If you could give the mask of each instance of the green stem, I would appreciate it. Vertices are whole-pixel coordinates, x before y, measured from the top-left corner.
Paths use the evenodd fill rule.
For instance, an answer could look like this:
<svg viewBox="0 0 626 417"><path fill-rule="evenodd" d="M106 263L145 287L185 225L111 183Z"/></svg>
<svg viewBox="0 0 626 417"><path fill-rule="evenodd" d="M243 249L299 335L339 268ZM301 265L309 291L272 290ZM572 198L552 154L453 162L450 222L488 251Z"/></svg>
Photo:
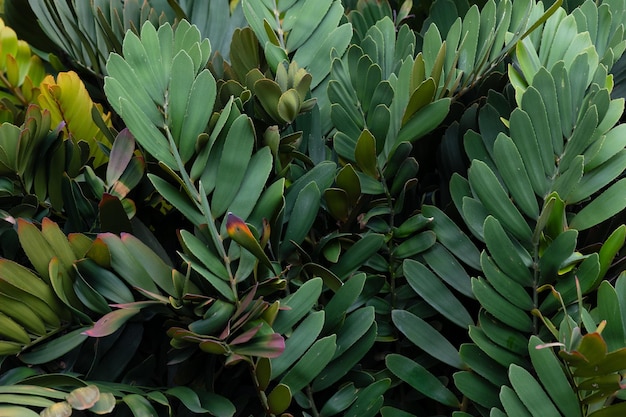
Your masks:
<svg viewBox="0 0 626 417"><path fill-rule="evenodd" d="M319 417L320 415L319 411L318 411L313 397L313 393L310 384L306 389L307 398L308 398L311 405L311 412L313 417Z"/></svg>
<svg viewBox="0 0 626 417"><path fill-rule="evenodd" d="M223 244L223 241L215 225L215 221L212 215L207 197L201 182L201 180L197 189L186 170L184 163L179 153L175 141L166 122L163 126L170 147L170 151L176 161L177 167L183 181L185 190L198 209L205 217L210 236L215 246L223 260L227 270L234 297L238 299L237 294L236 281L231 268L231 263ZM169 117L168 112L168 101L166 96L165 104L163 110L166 121Z"/></svg>

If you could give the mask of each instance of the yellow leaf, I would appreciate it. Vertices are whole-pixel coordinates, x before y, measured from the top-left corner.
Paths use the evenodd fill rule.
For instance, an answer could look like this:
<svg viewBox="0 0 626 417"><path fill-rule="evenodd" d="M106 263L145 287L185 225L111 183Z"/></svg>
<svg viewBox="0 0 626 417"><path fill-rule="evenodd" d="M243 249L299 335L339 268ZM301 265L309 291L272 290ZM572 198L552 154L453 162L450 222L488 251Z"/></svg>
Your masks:
<svg viewBox="0 0 626 417"><path fill-rule="evenodd" d="M90 147L90 156L94 156L94 163L96 167L106 162L107 158L101 150L98 144L103 142L110 147L110 143L91 117L91 113L94 105L107 126L111 126L110 113L104 114L101 106L94 104L79 76L73 71L58 73L56 81L53 76L49 75L44 78L40 85L40 93L38 100L41 107L50 111L53 127L63 123L63 132L76 143L82 140L87 142Z"/></svg>

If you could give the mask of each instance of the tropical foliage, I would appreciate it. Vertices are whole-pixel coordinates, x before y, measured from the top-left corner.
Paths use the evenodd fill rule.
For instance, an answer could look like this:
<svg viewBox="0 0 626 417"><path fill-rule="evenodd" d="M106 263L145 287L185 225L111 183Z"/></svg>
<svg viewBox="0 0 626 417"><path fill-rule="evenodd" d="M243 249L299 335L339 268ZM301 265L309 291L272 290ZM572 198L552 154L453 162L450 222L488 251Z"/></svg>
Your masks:
<svg viewBox="0 0 626 417"><path fill-rule="evenodd" d="M624 265L626 189L626 134L623 123L626 70L626 0L580 1L490 0L486 1L298 0L152 0L36 1L5 0L0 35L0 338L0 416L114 415L119 416L435 416L622 416L626 411L626 276Z"/></svg>

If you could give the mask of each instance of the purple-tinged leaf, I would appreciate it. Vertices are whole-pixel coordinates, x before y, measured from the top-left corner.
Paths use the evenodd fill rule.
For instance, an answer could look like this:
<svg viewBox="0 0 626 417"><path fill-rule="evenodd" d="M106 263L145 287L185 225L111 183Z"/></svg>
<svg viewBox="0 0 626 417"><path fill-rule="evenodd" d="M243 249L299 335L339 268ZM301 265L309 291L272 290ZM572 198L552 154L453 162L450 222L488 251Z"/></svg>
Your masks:
<svg viewBox="0 0 626 417"><path fill-rule="evenodd" d="M263 323L260 323L260 324L248 330L234 339L228 344L232 345L243 344L249 342L259 331L263 326Z"/></svg>
<svg viewBox="0 0 626 417"><path fill-rule="evenodd" d="M263 336L253 339L252 343L241 346L234 347L233 352L239 355L243 355L260 357L271 358L275 358L281 355L285 348L285 340L280 334L275 333Z"/></svg>
<svg viewBox="0 0 626 417"><path fill-rule="evenodd" d="M139 309L119 309L105 315L97 321L91 329L83 332L83 334L93 337L104 337L112 334L119 329L130 319L140 311Z"/></svg>
<svg viewBox="0 0 626 417"><path fill-rule="evenodd" d="M111 185L119 179L132 159L135 147L135 141L133 136L127 128L124 128L117 136L113 144L109 157L109 162L107 167L106 176L107 184Z"/></svg>

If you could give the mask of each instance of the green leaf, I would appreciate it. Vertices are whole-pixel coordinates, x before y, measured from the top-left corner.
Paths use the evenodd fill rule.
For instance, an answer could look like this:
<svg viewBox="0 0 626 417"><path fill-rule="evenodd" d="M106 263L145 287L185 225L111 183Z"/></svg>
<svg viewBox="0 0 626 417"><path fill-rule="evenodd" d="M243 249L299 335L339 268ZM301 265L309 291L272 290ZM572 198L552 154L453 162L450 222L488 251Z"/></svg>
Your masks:
<svg viewBox="0 0 626 417"><path fill-rule="evenodd" d="M536 336L531 336L528 348L533 366L543 386L563 415L568 416L577 417L582 415L577 396L563 370L562 364L555 355L551 347L543 346L543 342Z"/></svg>
<svg viewBox="0 0 626 417"><path fill-rule="evenodd" d="M339 356L332 360L316 378L313 383L312 388L314 392L323 390L335 384L343 378L363 360L367 354L372 348L376 340L377 334L377 325L373 321L368 330L353 344ZM343 337L341 333L339 337Z"/></svg>
<svg viewBox="0 0 626 417"><path fill-rule="evenodd" d="M531 319L528 313L520 309L504 298L498 293L485 281L481 278L472 278L472 288L477 299L483 308L504 323L513 328L523 332L530 332L533 328Z"/></svg>
<svg viewBox="0 0 626 417"><path fill-rule="evenodd" d="M468 237L445 213L435 206L425 205L422 209L422 214L427 217L433 218L432 225L432 229L435 233L439 242L458 258L471 267L477 270L480 270L480 253L476 247Z"/></svg>
<svg viewBox="0 0 626 417"><path fill-rule="evenodd" d="M267 398L269 411L275 415L279 415L288 409L288 408L291 403L291 393L290 388L286 385L282 384L278 384L270 393Z"/></svg>
<svg viewBox="0 0 626 417"><path fill-rule="evenodd" d="M461 345L459 352L462 359L473 371L490 382L495 386L500 386L505 385L509 382L506 373L506 368L495 361L491 358L475 344L471 343L466 343Z"/></svg>
<svg viewBox="0 0 626 417"><path fill-rule="evenodd" d="M374 178L378 178L379 175L377 165L376 140L369 130L365 129L360 135L356 143L356 146L354 151L355 155L355 161L358 167L366 174Z"/></svg>
<svg viewBox="0 0 626 417"><path fill-rule="evenodd" d="M284 334L309 312L313 305L317 303L322 290L322 286L323 282L321 278L315 278L306 282L293 294L284 300L281 304L290 308L285 310L280 311L272 327L276 333Z"/></svg>
<svg viewBox="0 0 626 417"><path fill-rule="evenodd" d="M507 193L504 189L491 169L483 162L478 160L474 160L469 171L469 180L472 190L491 214L499 220L514 236L523 241L530 241L532 237L532 230L526 221L511 201Z"/></svg>
<svg viewBox="0 0 626 417"><path fill-rule="evenodd" d="M479 313L478 323L484 333L491 341L504 348L512 352L521 356L526 355L528 351L527 344L527 335L505 324L497 318L483 309Z"/></svg>
<svg viewBox="0 0 626 417"><path fill-rule="evenodd" d="M293 367L285 375L281 380L280 383L288 386L293 393L301 390L317 376L331 360L334 354L336 346L335 344L336 336L331 335L316 341L307 351Z"/></svg>
<svg viewBox="0 0 626 417"><path fill-rule="evenodd" d="M219 160L219 164L215 181L215 189L211 201L211 207L213 216L217 218L225 212L238 194L248 166L249 165L254 143L254 132L251 119L244 115L240 115L232 124L225 139L224 146Z"/></svg>
<svg viewBox="0 0 626 417"><path fill-rule="evenodd" d="M174 296L180 296L174 286L172 277L173 269L165 263L161 257L160 257L145 244L136 237L126 233L121 234L121 240L128 251L141 265L146 272L159 287L169 295Z"/></svg>
<svg viewBox="0 0 626 417"><path fill-rule="evenodd" d="M576 248L578 234L578 230L570 229L562 233L555 239L549 245L541 256L539 263L541 278L541 283L549 283L553 282L557 279L559 271L562 267L565 261L573 255Z"/></svg>
<svg viewBox="0 0 626 417"><path fill-rule="evenodd" d="M324 311L318 311L310 314L297 326L293 332L287 339L285 343L285 350L280 356L271 360L272 379L274 379L282 374L314 343L321 331L324 324Z"/></svg>
<svg viewBox="0 0 626 417"><path fill-rule="evenodd" d="M522 402L528 409L533 417L542 417L550 415L559 415L558 411L542 387L528 371L518 365L512 364L509 370L509 376L512 386Z"/></svg>
<svg viewBox="0 0 626 417"><path fill-rule="evenodd" d="M290 221L288 222L283 243L281 246L281 255L284 256L293 249L293 243L300 245L310 231L316 218L320 204L320 190L314 181L310 181L300 192L294 204L293 212L298 214L295 218L293 214Z"/></svg>
<svg viewBox="0 0 626 417"><path fill-rule="evenodd" d="M337 291L331 300L329 301L324 310L326 314L324 325L324 332L332 331L342 322L349 309L355 302L363 290L366 279L366 274L356 274L346 281Z"/></svg>
<svg viewBox="0 0 626 417"><path fill-rule="evenodd" d="M472 318L463 305L454 295L446 285L426 267L417 261L406 259L403 263L403 270L409 284L418 294L434 308L451 321L463 329L467 329L473 322Z"/></svg>
<svg viewBox="0 0 626 417"><path fill-rule="evenodd" d="M534 303L527 290L521 285L507 275L497 266L492 258L488 256L486 252L481 253L481 263L484 275L488 282L497 292L514 305L524 310L529 311L533 309Z"/></svg>
<svg viewBox="0 0 626 417"><path fill-rule="evenodd" d="M226 398L222 396L217 394L204 391L200 391L198 394L200 398L203 409L209 410L209 414L210 413L215 416L222 416L229 417L234 415L236 411L235 406Z"/></svg>
<svg viewBox="0 0 626 417"><path fill-rule="evenodd" d="M532 283L532 276L529 268L531 261L529 255L508 236L500 222L492 216L488 216L485 221L484 228L485 241L492 257L499 268L507 275L523 286L530 286Z"/></svg>
<svg viewBox="0 0 626 417"><path fill-rule="evenodd" d="M400 244L396 247L393 253L397 259L401 259L408 258L431 248L436 243L436 234L431 231L425 231L411 237Z"/></svg>
<svg viewBox="0 0 626 417"><path fill-rule="evenodd" d="M455 395L435 376L421 365L399 354L391 354L386 356L385 363L389 370L416 390L442 404L452 407L459 407L459 402Z"/></svg>
<svg viewBox="0 0 626 417"><path fill-rule="evenodd" d="M622 179L615 183L593 200L574 216L570 223L570 227L575 229L582 230L588 229L615 215L626 208L626 179Z"/></svg>
<svg viewBox="0 0 626 417"><path fill-rule="evenodd" d="M505 415L524 417L532 417L532 416L513 389L512 389L507 385L501 387L500 394L499 396L502 403L503 408L508 413Z"/></svg>
<svg viewBox="0 0 626 417"><path fill-rule="evenodd" d="M196 392L191 389L187 387L180 386L167 389L164 394L175 397L181 401L188 410L194 413L203 413L208 411L201 406L200 400Z"/></svg>
<svg viewBox="0 0 626 417"><path fill-rule="evenodd" d="M138 259L121 238L110 233L102 233L97 238L106 244L111 255L111 268L132 286L143 289L152 293L158 294L159 291L152 278Z"/></svg>
<svg viewBox="0 0 626 417"><path fill-rule="evenodd" d="M482 329L478 327L472 326L469 332L470 337L474 343L490 357L502 366L507 367L512 363L524 366L530 366L525 359L507 349L500 346L490 340Z"/></svg>
<svg viewBox="0 0 626 417"><path fill-rule="evenodd" d="M271 152L269 147L264 147L253 155L247 168L246 173L240 185L238 192L228 208L228 211L236 214L243 219L247 219L257 203L268 179L273 165Z"/></svg>
<svg viewBox="0 0 626 417"><path fill-rule="evenodd" d="M122 400L129 408L135 417L142 417L153 416L158 415L156 411L152 406L147 399L137 394L130 394L123 397Z"/></svg>
<svg viewBox="0 0 626 417"><path fill-rule="evenodd" d="M344 417L372 417L377 415L383 403L383 395L389 388L391 384L391 379L385 378L377 381L360 390L357 399L347 411L345 412Z"/></svg>
<svg viewBox="0 0 626 417"><path fill-rule="evenodd" d="M401 128L396 139L396 144L406 141L411 142L421 138L436 128L444 120L448 113L451 101L448 97L432 102L416 112L414 116L409 119Z"/></svg>
<svg viewBox="0 0 626 417"><path fill-rule="evenodd" d="M320 411L320 415L331 417L338 414L348 408L357 398L357 390L352 383L345 385L341 388L325 403Z"/></svg>
<svg viewBox="0 0 626 417"><path fill-rule="evenodd" d="M336 349L333 359L337 359L354 344L360 340L363 336L371 327L374 322L375 316L375 308L372 306L367 306L356 310L348 315L343 324L337 331Z"/></svg>
<svg viewBox="0 0 626 417"><path fill-rule="evenodd" d="M21 354L20 359L25 363L33 365L49 362L60 357L70 351L84 342L89 337L83 333L91 327L83 327L70 332L42 345L36 347L32 350Z"/></svg>
<svg viewBox="0 0 626 417"><path fill-rule="evenodd" d="M501 133L498 136L494 144L494 159L500 173L512 196L522 211L528 216L535 219L539 214L539 207L523 161L515 144L509 137Z"/></svg>
<svg viewBox="0 0 626 417"><path fill-rule="evenodd" d="M331 271L335 273L340 279L345 279L352 273L365 263L370 257L380 249L385 242L385 236L381 234L367 234L351 246L341 257L338 263L331 267Z"/></svg>
<svg viewBox="0 0 626 417"><path fill-rule="evenodd" d="M6 405L0 405L0 416L5 417L39 417L41 415L27 408L18 406Z"/></svg>
<svg viewBox="0 0 626 417"><path fill-rule="evenodd" d="M457 350L442 334L422 319L407 311L401 310L392 310L392 320L395 326L414 344L432 356L449 365L458 369L463 369L465 366L461 359Z"/></svg>
<svg viewBox="0 0 626 417"><path fill-rule="evenodd" d="M453 375L455 385L466 397L487 409L500 406L500 401L497 394L497 387L496 387L478 375L467 371L461 371L463 372L458 372Z"/></svg>
<svg viewBox="0 0 626 417"><path fill-rule="evenodd" d="M589 417L618 417L623 416L626 411L626 402L622 402L603 408L593 412L593 413L589 414Z"/></svg>
<svg viewBox="0 0 626 417"><path fill-rule="evenodd" d="M149 179L159 194L160 194L185 216L189 220L196 226L206 223L206 220L196 205L192 204L187 194L182 192L171 184L163 179L153 174L148 174Z"/></svg>
<svg viewBox="0 0 626 417"><path fill-rule="evenodd" d="M598 313L600 318L606 321L606 325L602 333L602 335L608 347L609 351L614 351L624 347L625 333L625 326L623 313L622 309L626 306L620 306L620 300L616 289L607 281L603 281L599 286L597 294L598 299L597 304Z"/></svg>

